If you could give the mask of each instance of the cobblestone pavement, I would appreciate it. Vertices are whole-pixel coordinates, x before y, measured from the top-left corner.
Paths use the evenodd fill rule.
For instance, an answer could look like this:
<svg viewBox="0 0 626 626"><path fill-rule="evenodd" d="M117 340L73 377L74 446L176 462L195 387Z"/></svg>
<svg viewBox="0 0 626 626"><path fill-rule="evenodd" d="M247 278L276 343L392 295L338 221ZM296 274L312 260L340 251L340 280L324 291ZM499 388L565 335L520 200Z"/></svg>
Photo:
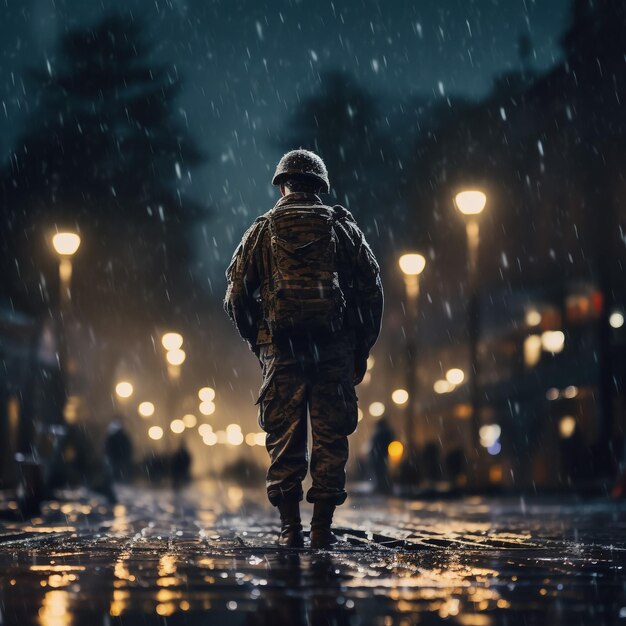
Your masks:
<svg viewBox="0 0 626 626"><path fill-rule="evenodd" d="M274 511L269 509L261 492L227 485L202 483L178 492L126 488L121 493L121 504L111 508L82 497L46 504L43 517L26 522L3 522L0 526L0 625L41 626L171 624L227 624L390 625L450 623L467 626L612 624L626 624L626 505L597 500L479 499L422 502L370 496L351 498L336 515L336 526L343 540L332 552L284 551L274 545L277 527Z"/></svg>

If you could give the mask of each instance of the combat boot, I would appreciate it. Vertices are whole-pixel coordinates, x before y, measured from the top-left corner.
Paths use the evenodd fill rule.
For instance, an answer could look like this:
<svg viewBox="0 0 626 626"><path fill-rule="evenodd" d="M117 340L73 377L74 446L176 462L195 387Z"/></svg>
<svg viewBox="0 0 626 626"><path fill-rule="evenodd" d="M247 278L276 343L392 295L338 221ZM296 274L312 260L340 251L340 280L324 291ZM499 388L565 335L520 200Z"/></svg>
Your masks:
<svg viewBox="0 0 626 626"><path fill-rule="evenodd" d="M281 529L278 544L283 547L292 548L299 548L304 547L304 536L302 530L299 501L294 499L282 501L277 507L279 511L281 520Z"/></svg>
<svg viewBox="0 0 626 626"><path fill-rule="evenodd" d="M326 502L316 502L314 505L314 510L311 524L310 543L312 549L327 549L338 541L336 537L331 531L332 520L335 508L335 504Z"/></svg>

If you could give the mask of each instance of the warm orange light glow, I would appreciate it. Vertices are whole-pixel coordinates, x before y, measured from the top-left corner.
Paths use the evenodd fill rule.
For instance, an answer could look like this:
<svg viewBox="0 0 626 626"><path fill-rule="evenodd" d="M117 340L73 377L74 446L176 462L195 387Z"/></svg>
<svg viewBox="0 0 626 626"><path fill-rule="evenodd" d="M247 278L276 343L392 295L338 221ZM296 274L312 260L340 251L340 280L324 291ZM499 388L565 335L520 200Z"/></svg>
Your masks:
<svg viewBox="0 0 626 626"><path fill-rule="evenodd" d="M126 381L121 381L116 384L115 390L118 397L125 399L128 398L132 395L134 390L133 386L130 382Z"/></svg>
<svg viewBox="0 0 626 626"><path fill-rule="evenodd" d="M176 366L182 365L186 357L186 353L181 349L175 349L167 352L166 357L169 364Z"/></svg>
<svg viewBox="0 0 626 626"><path fill-rule="evenodd" d="M399 259L399 265L402 272L407 275L413 276L421 274L425 267L426 261L424 256L420 254L412 253L402 255Z"/></svg>
<svg viewBox="0 0 626 626"><path fill-rule="evenodd" d="M397 389L392 392L392 400L395 404L400 405L406 404L409 398L409 395L406 389Z"/></svg>
<svg viewBox="0 0 626 626"><path fill-rule="evenodd" d="M171 431L176 434L180 434L181 433L185 430L185 426L183 420L179 419L176 419L171 422L170 427Z"/></svg>
<svg viewBox="0 0 626 626"><path fill-rule="evenodd" d="M369 413L374 417L379 417L383 415L385 411L385 405L381 402L374 402L369 405Z"/></svg>
<svg viewBox="0 0 626 626"><path fill-rule="evenodd" d="M169 332L164 334L162 338L162 344L165 349L169 351L174 351L180 349L183 343L183 338L181 334L174 332Z"/></svg>
<svg viewBox="0 0 626 626"><path fill-rule="evenodd" d="M155 405L151 402L145 401L140 403L138 407L138 411L141 416L145 418L151 417L155 412Z"/></svg>
<svg viewBox="0 0 626 626"><path fill-rule="evenodd" d="M462 369L456 368L452 368L446 372L446 378L447 382L454 386L459 385L464 381L465 375Z"/></svg>
<svg viewBox="0 0 626 626"><path fill-rule="evenodd" d="M404 447L401 442L396 440L391 442L388 447L388 455L391 461L397 461L401 459L403 455Z"/></svg>
<svg viewBox="0 0 626 626"><path fill-rule="evenodd" d="M156 441L161 439L163 436L163 429L159 426L153 426L148 430L148 434L151 439Z"/></svg>
<svg viewBox="0 0 626 626"><path fill-rule="evenodd" d="M206 416L213 415L211 414L215 413L216 407L215 403L211 401L204 401L200 403L199 408L200 413Z"/></svg>
<svg viewBox="0 0 626 626"><path fill-rule="evenodd" d="M62 232L54 235L52 239L53 247L58 254L64 256L71 256L76 253L80 245L81 240L79 234L68 232Z"/></svg>
<svg viewBox="0 0 626 626"><path fill-rule="evenodd" d="M210 387L202 387L198 392L198 396L201 401L206 402L210 402L215 399L216 393L214 389Z"/></svg>
<svg viewBox="0 0 626 626"><path fill-rule="evenodd" d="M455 198L455 204L460 212L465 215L477 215L482 212L486 204L486 196L482 191L476 190L466 190L457 194Z"/></svg>

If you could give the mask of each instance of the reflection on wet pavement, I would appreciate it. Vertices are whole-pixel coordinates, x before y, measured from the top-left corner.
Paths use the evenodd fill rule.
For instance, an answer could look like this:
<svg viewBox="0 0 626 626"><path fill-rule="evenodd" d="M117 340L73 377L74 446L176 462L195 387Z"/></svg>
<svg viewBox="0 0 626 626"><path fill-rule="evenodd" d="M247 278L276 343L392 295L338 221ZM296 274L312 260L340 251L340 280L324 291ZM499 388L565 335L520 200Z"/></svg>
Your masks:
<svg viewBox="0 0 626 626"><path fill-rule="evenodd" d="M531 624L626 624L626 506L602 501L585 502L464 499L452 502L411 502L389 498L352 499L335 517L342 541L333 552L285 551L274 546L276 522L261 493L206 484L178 494L128 489L122 492L122 503L110 509L97 501L51 502L41 518L22 523L4 523L0 528L0 624L63 626L102 624L366 624L395 625L448 623L472 626Z"/></svg>

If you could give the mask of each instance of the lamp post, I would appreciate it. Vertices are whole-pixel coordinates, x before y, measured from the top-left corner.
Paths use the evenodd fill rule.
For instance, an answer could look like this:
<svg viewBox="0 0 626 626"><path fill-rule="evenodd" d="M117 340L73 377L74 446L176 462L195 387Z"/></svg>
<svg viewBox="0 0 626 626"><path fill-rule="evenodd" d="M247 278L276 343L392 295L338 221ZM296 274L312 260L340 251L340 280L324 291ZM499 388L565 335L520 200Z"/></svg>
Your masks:
<svg viewBox="0 0 626 626"><path fill-rule="evenodd" d="M479 434L480 422L479 417L480 403L478 387L479 368L478 351L479 311L477 272L479 244L479 228L478 217L482 212L486 204L486 196L481 190L467 190L456 193L455 204L460 213L465 217L466 223L468 266L468 288L469 295L467 309L467 319L470 359L470 394L472 410L472 441L477 452L480 448Z"/></svg>
<svg viewBox="0 0 626 626"><path fill-rule="evenodd" d="M80 236L73 232L58 232L52 238L52 244L55 251L59 256L59 305L57 330L59 342L58 356L60 373L65 388L65 392L60 410L63 411L68 393L71 387L67 365L68 358L67 319L70 315L71 297L72 258L79 248L81 241Z"/></svg>
<svg viewBox="0 0 626 626"><path fill-rule="evenodd" d="M68 306L71 299L70 287L72 272L72 267L71 258L77 251L81 242L80 236L72 232L59 232L54 235L52 239L53 246L60 258L59 268L60 288L60 302L62 308Z"/></svg>
<svg viewBox="0 0 626 626"><path fill-rule="evenodd" d="M414 452L412 433L415 420L415 403L417 396L417 383L415 370L416 360L418 303L420 287L419 278L425 267L426 261L422 254L411 253L402 255L399 259L399 266L403 274L405 287L407 314L408 321L406 331L406 390L408 394L405 411L405 438L409 460ZM423 444L423 432L421 427L419 431L420 444Z"/></svg>

